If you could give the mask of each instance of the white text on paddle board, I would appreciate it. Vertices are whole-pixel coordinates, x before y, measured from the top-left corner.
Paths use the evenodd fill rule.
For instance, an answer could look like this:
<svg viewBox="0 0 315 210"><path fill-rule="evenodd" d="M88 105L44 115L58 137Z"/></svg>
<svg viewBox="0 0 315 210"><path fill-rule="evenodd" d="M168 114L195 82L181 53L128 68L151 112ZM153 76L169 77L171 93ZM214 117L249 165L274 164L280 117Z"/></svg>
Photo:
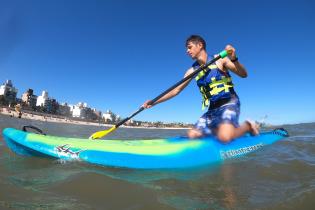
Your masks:
<svg viewBox="0 0 315 210"><path fill-rule="evenodd" d="M251 146L245 147L239 149L223 151L220 151L220 155L222 159L226 159L241 155L245 154L258 149L263 146L263 143L259 143L259 144Z"/></svg>

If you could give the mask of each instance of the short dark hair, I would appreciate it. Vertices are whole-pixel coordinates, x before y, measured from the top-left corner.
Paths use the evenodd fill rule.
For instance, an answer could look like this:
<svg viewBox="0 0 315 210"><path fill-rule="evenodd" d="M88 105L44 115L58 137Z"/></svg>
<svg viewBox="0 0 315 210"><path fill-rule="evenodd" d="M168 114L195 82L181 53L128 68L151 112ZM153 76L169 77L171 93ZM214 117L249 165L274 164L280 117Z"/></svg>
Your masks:
<svg viewBox="0 0 315 210"><path fill-rule="evenodd" d="M189 42L193 42L195 44L200 43L202 44L204 49L206 50L206 43L205 41L201 36L197 35L192 35L188 37L186 41L186 46L187 46Z"/></svg>

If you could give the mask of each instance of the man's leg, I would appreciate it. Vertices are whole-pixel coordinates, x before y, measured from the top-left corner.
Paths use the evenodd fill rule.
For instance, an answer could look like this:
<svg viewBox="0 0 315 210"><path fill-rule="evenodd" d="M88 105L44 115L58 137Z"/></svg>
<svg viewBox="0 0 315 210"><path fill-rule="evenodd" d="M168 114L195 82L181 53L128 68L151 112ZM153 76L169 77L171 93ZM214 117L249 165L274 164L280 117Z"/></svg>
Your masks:
<svg viewBox="0 0 315 210"><path fill-rule="evenodd" d="M223 142L226 143L230 142L231 140L242 136L246 133L249 132L253 135L258 135L259 133L259 127L256 123L249 121L247 121L238 127L237 128L233 125L229 123L223 123L218 126L217 135L218 139Z"/></svg>
<svg viewBox="0 0 315 210"><path fill-rule="evenodd" d="M187 134L189 138L193 139L202 137L203 135L203 133L199 130L194 128L189 130L188 130Z"/></svg>
<svg viewBox="0 0 315 210"><path fill-rule="evenodd" d="M211 129L209 128L210 126L211 121L210 117L210 113L208 112L206 112L200 117L192 129L188 130L187 134L189 138L193 139L198 138L209 135L212 133Z"/></svg>

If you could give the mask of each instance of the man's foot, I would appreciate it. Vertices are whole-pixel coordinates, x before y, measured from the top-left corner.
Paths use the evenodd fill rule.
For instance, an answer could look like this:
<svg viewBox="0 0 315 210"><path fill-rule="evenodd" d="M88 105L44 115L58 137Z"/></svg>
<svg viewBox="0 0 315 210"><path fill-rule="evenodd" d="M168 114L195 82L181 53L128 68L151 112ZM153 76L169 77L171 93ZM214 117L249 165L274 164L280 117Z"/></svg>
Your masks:
<svg viewBox="0 0 315 210"><path fill-rule="evenodd" d="M259 133L260 125L250 120L246 120L245 122L249 125L250 129L250 131L249 129L250 134L254 136L259 135Z"/></svg>

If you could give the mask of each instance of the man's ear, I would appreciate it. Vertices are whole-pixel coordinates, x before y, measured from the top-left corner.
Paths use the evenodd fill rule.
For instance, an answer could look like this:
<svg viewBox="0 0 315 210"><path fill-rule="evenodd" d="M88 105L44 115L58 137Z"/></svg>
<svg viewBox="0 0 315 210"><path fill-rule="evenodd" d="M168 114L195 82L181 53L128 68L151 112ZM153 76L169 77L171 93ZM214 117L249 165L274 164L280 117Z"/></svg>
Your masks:
<svg viewBox="0 0 315 210"><path fill-rule="evenodd" d="M200 42L198 42L197 45L200 49L203 49L204 47L202 43Z"/></svg>

